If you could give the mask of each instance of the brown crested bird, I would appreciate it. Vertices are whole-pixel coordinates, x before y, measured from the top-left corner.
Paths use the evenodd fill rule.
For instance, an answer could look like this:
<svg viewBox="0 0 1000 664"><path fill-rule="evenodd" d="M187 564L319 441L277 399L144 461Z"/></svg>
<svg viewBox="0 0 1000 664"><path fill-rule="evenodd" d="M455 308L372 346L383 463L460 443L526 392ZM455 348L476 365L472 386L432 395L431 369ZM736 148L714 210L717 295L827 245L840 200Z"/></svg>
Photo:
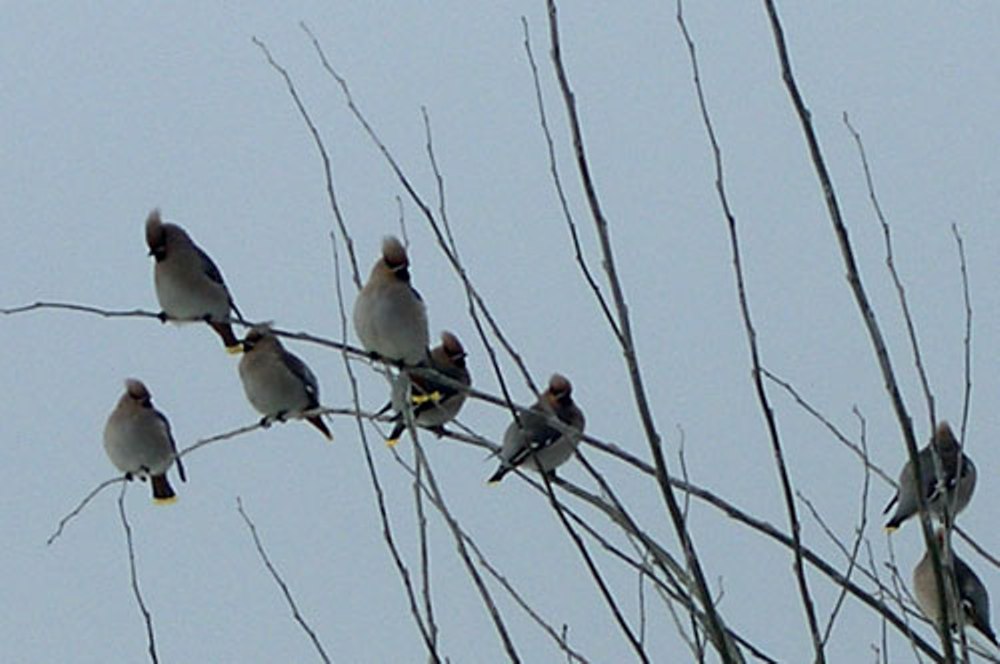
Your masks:
<svg viewBox="0 0 1000 664"><path fill-rule="evenodd" d="M104 431L104 449L115 467L126 475L129 480L138 477L144 481L148 476L151 481L153 499L158 502L169 502L174 500L176 495L167 478L167 472L175 460L181 481L186 481L186 474L180 459L176 457L177 450L167 418L153 406L151 396L145 385L139 380L130 378L125 381L125 390L107 420Z"/></svg>
<svg viewBox="0 0 1000 664"><path fill-rule="evenodd" d="M405 369L393 384L391 405L397 412L395 425L387 441L391 446L397 442L407 425L407 411L414 424L431 430L440 435L443 425L455 418L465 402L468 393L459 386L470 387L471 377L465 363L466 353L459 339L448 331L442 333L441 344L431 350L427 368ZM454 382L445 382L429 373L429 369Z"/></svg>
<svg viewBox="0 0 1000 664"><path fill-rule="evenodd" d="M410 284L409 261L405 247L396 237L388 236L383 240L381 257L376 261L364 286L358 295L353 308L353 320L355 331L365 350L387 360L401 362L408 365L416 365L426 360L429 338L426 308L419 294Z"/></svg>
<svg viewBox="0 0 1000 664"><path fill-rule="evenodd" d="M552 375L547 389L531 408L518 414L518 418L507 427L500 453L501 465L489 479L489 483L499 482L508 473L516 467L530 468L548 474L554 474L555 469L567 461L574 453L584 430L585 420L584 414L573 401L570 381L559 373ZM564 431L550 422L550 418L556 418L569 429Z"/></svg>
<svg viewBox="0 0 1000 664"><path fill-rule="evenodd" d="M969 457L961 452L961 448L947 422L940 422L930 443L919 451L920 474L919 489L923 494L932 515L942 519L946 508L955 516L967 506L975 488L977 475L975 466ZM890 532L894 531L905 521L918 512L918 488L912 463L907 461L899 476L899 489L882 512L887 513L896 503L896 510L884 528ZM934 449L938 452L941 474L940 479L935 475Z"/></svg>
<svg viewBox="0 0 1000 664"><path fill-rule="evenodd" d="M208 255L193 241L185 230L176 224L163 222L158 209L154 209L147 218L145 231L149 254L155 258L154 281L157 298L162 310L160 314L161 321L173 320L179 322L203 320L220 336L227 350L232 353L239 352L240 344L233 332L230 322L230 313L234 312L239 320L244 320L233 300L220 271Z"/></svg>
<svg viewBox="0 0 1000 664"><path fill-rule="evenodd" d="M983 583L968 565L952 552L952 563L959 607L963 614L964 622L973 626L980 632L994 645L1000 647L990 624L990 610L988 594ZM930 551L927 551L913 570L913 580L914 594L918 605L926 617L938 626L941 620L941 611L940 596L936 583ZM944 530L940 529L936 534L942 555L944 552ZM955 629L955 623L950 628Z"/></svg>
<svg viewBox="0 0 1000 664"><path fill-rule="evenodd" d="M257 325L250 329L242 343L243 351L238 370L246 396L255 409L262 413L261 425L267 427L275 420L282 421L289 417L302 418L319 430L327 439L332 440L332 435L319 414L302 414L319 407L319 386L315 375L301 359L284 348L267 324Z"/></svg>

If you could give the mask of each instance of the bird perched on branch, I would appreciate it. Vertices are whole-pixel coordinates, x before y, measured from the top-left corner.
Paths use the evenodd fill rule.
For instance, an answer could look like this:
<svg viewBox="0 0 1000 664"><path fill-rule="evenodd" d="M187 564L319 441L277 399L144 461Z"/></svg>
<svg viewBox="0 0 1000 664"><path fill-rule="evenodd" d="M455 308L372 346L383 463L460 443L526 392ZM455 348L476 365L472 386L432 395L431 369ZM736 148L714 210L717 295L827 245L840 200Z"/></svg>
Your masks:
<svg viewBox="0 0 1000 664"><path fill-rule="evenodd" d="M396 423L387 441L388 445L395 445L407 425L407 410L415 425L433 430L440 435L443 425L455 418L465 401L468 393L461 388L471 386L471 377L465 363L466 353L458 338L448 331L442 333L440 345L431 350L427 369L418 368L405 370L393 383L391 405L397 412L395 419ZM431 371L460 384L447 383L436 377Z"/></svg>
<svg viewBox="0 0 1000 664"><path fill-rule="evenodd" d="M221 338L227 350L232 353L239 352L239 343L230 324L230 312L234 312L239 320L244 320L233 300L220 271L210 258L190 237L185 230L176 224L163 222L158 209L154 209L147 218L145 231L149 254L155 258L154 279L156 294L162 310L160 316L162 321L172 320L179 321L205 320Z"/></svg>
<svg viewBox="0 0 1000 664"><path fill-rule="evenodd" d="M261 425L267 427L275 420L283 421L288 417L302 417L321 432L327 439L332 440L332 435L319 414L302 414L319 407L319 386L315 375L301 359L284 348L269 325L257 325L250 329L242 343L243 352L238 369L246 396L255 409L262 413Z"/></svg>
<svg viewBox="0 0 1000 664"><path fill-rule="evenodd" d="M144 384L136 379L126 379L125 391L107 420L104 432L104 444L105 450L112 463L130 480L137 476L144 481L148 476L151 482L153 499L158 502L172 502L176 495L167 478L167 471L176 460L178 472L182 482L187 480L181 460L176 457L177 450L167 418L153 406L150 393Z"/></svg>
<svg viewBox="0 0 1000 664"><path fill-rule="evenodd" d="M416 365L426 360L429 338L426 308L419 294L410 284L409 261L405 247L396 237L388 236L382 242L382 255L373 266L368 279L355 301L353 312L353 321L356 333L365 350L387 360L402 362L408 365Z"/></svg>
<svg viewBox="0 0 1000 664"><path fill-rule="evenodd" d="M584 430L585 418L582 412L572 400L572 388L569 379L557 373L552 375L547 389L530 409L519 413L516 420L509 425L505 433L502 448L500 452L501 466L489 479L489 483L499 482L508 473L516 467L526 467L548 474L554 474L555 469L569 459L575 451ZM566 430L558 427L551 419L556 419L564 425Z"/></svg>
<svg viewBox="0 0 1000 664"><path fill-rule="evenodd" d="M1000 647L990 624L990 610L988 594L983 583L967 564L952 552L951 558L959 609L963 612L964 622L973 626L996 646ZM913 570L913 584L915 597L918 605L926 617L938 626L941 620L941 611L940 596L936 583L930 551L928 550ZM946 558L944 529L940 529L936 534L942 556L942 564ZM943 572L948 567L943 564ZM950 627L955 630L954 622Z"/></svg>
<svg viewBox="0 0 1000 664"><path fill-rule="evenodd" d="M975 466L969 457L964 454L949 425L945 422L940 422L930 443L919 452L920 478L916 481L912 461L907 461L899 476L899 489L882 512L887 513L898 500L896 511L884 527L890 532L896 530L902 523L918 512L918 491L922 491L931 513L940 519L944 517L946 507L953 517L963 510L969 502L975 487L977 474ZM941 473L940 477L935 474L935 450L937 455Z"/></svg>

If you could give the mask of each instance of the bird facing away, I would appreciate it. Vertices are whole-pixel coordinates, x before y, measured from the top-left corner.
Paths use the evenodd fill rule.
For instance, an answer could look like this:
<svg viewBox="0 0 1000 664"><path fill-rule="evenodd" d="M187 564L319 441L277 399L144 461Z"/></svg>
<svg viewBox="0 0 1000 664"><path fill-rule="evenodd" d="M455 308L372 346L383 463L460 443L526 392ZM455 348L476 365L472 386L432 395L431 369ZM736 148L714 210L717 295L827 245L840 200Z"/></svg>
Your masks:
<svg viewBox="0 0 1000 664"><path fill-rule="evenodd" d="M466 400L467 392L456 385L446 384L433 376L417 370L405 370L393 383L391 405L397 411L395 426L386 443L394 446L407 426L404 411L408 409L414 424L430 429L439 435L443 432L443 425L455 418ZM466 387L471 386L471 377L465 363L466 353L458 338L448 331L442 333L440 345L431 349L428 368Z"/></svg>
<svg viewBox="0 0 1000 664"><path fill-rule="evenodd" d="M260 424L268 428L273 420L284 421L288 417L302 418L305 412L319 407L319 386L315 375L301 359L284 348L269 326L257 325L250 329L242 344L244 353L239 364L239 373L247 398L256 410L263 414ZM332 436L319 414L306 415L305 419L322 433L327 439L332 440Z"/></svg>
<svg viewBox="0 0 1000 664"><path fill-rule="evenodd" d="M426 359L429 338L426 308L419 294L410 284L409 262L406 250L397 237L387 236L382 243L382 255L374 265L367 281L357 297L353 308L353 320L355 331L365 350L387 360L402 362L408 365L417 365Z"/></svg>
<svg viewBox="0 0 1000 664"><path fill-rule="evenodd" d="M575 451L584 430L585 416L572 400L572 386L567 378L557 373L552 375L547 389L531 408L518 414L520 423L516 420L509 425L505 433L502 448L500 452L501 466L489 479L489 483L499 482L505 475L518 466L529 468L548 474L554 474L555 469L569 459ZM568 427L570 431L563 431L549 422L549 417L555 417Z"/></svg>
<svg viewBox="0 0 1000 664"><path fill-rule="evenodd" d="M983 583L967 564L952 552L952 560L959 607L963 614L965 623L973 626L995 645L1000 646L990 625L990 611L988 594ZM938 627L941 619L940 595L937 588L930 551L927 551L913 570L913 584L916 601L924 615ZM936 535L940 544L944 544L944 530L940 529ZM941 550L944 556L944 545Z"/></svg>
<svg viewBox="0 0 1000 664"><path fill-rule="evenodd" d="M947 507L953 517L963 510L970 501L976 482L976 468L970 458L964 454L949 425L945 422L941 422L929 444L919 451L920 473L919 490L911 461L907 461L899 476L899 489L882 512L887 513L898 500L896 511L884 527L890 532L896 530L902 523L918 512L918 490L922 491L931 514L942 520ZM932 447L937 451L942 475L939 481L936 475Z"/></svg>
<svg viewBox="0 0 1000 664"><path fill-rule="evenodd" d="M156 293L161 309L160 318L165 322L169 319L180 321L205 320L221 338L227 350L232 353L239 352L240 345L229 322L232 310L241 321L242 316L236 307L219 270L208 255L193 241L184 229L175 224L162 222L159 209L154 209L149 215L146 222L146 241L149 248L149 254L155 258L154 279Z"/></svg>
<svg viewBox="0 0 1000 664"><path fill-rule="evenodd" d="M168 480L166 473L175 460L181 481L187 481L181 459L176 457L177 450L167 418L153 406L150 393L141 381L128 378L125 382L125 392L108 418L104 431L104 444L105 450L112 463L130 480L137 476L144 481L148 476L151 481L153 499L158 502L169 502L175 499L176 495Z"/></svg>

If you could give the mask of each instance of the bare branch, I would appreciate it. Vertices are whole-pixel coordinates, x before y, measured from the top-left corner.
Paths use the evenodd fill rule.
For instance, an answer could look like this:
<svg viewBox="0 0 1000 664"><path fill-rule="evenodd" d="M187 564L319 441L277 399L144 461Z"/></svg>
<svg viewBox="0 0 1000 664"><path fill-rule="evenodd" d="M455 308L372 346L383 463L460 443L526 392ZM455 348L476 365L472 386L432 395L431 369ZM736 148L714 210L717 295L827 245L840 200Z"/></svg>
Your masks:
<svg viewBox="0 0 1000 664"><path fill-rule="evenodd" d="M331 660L326 653L317 635L302 615L287 585L271 561L264 548L258 534L257 528L244 509L241 498L237 496L237 505L238 511L251 533L257 551L269 573L280 588L291 610L294 618L299 624L309 637L323 662L330 664Z"/></svg>
<svg viewBox="0 0 1000 664"><path fill-rule="evenodd" d="M906 327L916 368L927 404L930 428L932 432L936 427L935 399L932 393L920 351L914 324L908 303L904 286L896 268L890 227L882 210L875 188L867 156L860 133L854 128L846 111L843 115L843 122L848 129L857 147L865 178L866 185L871 203L882 228L885 254L885 261L895 287Z"/></svg>
<svg viewBox="0 0 1000 664"><path fill-rule="evenodd" d="M458 535L461 539L463 546L468 548L476 557L479 564L498 582L525 613L551 637L567 656L568 661L575 660L582 663L588 662L582 655L570 647L564 635L561 635L532 608L507 579L491 564L473 539L461 526L455 519L452 524L454 533ZM440 513L445 516L446 507L423 480L419 485L421 490ZM399 454L395 454L395 460L416 480L417 474L415 469L405 462Z"/></svg>
<svg viewBox="0 0 1000 664"><path fill-rule="evenodd" d="M126 482L126 476L118 476L104 481L98 485L86 495L74 509L61 518L56 529L51 536L47 539L46 544L51 545L55 540L61 536L65 527L71 520L79 515L89 502L93 499L104 489L113 484L120 482Z"/></svg>
<svg viewBox="0 0 1000 664"><path fill-rule="evenodd" d="M126 540L130 573L131 587L145 623L149 656L153 664L158 664L159 660L155 643L155 637L151 613L147 608L140 590L136 568L135 554L133 542L132 530L125 511L124 500L128 482L123 482L117 501L118 509Z"/></svg>
<svg viewBox="0 0 1000 664"><path fill-rule="evenodd" d="M576 260L586 281L594 295L605 317L606 321L621 344L625 343L623 336L600 287L591 273L583 253L576 225L570 210L558 169L553 139L548 124L538 72L531 45L527 19L522 15L521 19L524 35L524 47L531 70L540 124L547 147L550 173L570 235L574 250Z"/></svg>
<svg viewBox="0 0 1000 664"><path fill-rule="evenodd" d="M322 160L328 199L347 251L352 273L353 281L359 290L363 287L353 242L340 209L334 186L331 160L320 134L299 96L295 86L287 70L275 61L265 43L255 36L251 39L255 45L259 47L264 54L270 66L278 72L284 80L286 87L300 114L307 126ZM308 32L306 25L302 22L301 27Z"/></svg>
<svg viewBox="0 0 1000 664"><path fill-rule="evenodd" d="M972 385L971 374L972 370L971 365L972 310L969 289L968 275L963 240L956 224L952 224L952 230L955 240L960 263L963 291L963 300L965 312L965 331L963 343L964 375L964 388L962 414L960 430L960 440L965 444L970 405Z"/></svg>
<svg viewBox="0 0 1000 664"><path fill-rule="evenodd" d="M642 645L635 635L619 609L615 600L600 571L594 562L583 541L573 528L563 511L562 507L556 499L552 489L552 483L548 474L542 473L546 492L549 498L550 504L580 553L592 577L599 589L620 628L627 638L636 654L641 661L646 663L650 661Z"/></svg>

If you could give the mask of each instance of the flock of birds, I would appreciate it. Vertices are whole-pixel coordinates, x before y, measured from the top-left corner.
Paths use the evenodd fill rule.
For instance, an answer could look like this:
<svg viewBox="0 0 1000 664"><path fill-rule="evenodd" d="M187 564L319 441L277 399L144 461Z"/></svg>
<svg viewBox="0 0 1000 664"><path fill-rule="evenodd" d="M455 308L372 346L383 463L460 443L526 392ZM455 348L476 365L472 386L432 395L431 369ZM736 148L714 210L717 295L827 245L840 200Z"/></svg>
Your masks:
<svg viewBox="0 0 1000 664"><path fill-rule="evenodd" d="M146 238L150 255L155 258L154 281L162 322L204 320L219 336L229 353L242 353L238 371L248 400L262 415L261 426L292 418L305 420L329 439L333 439L320 413L319 381L306 364L283 346L268 324L252 325L242 341L234 334L231 321L245 322L215 264L179 225L163 222L157 209L146 219ZM385 237L381 253L353 306L353 326L362 345L373 357L400 367L392 382L389 408L396 410L394 428L387 442L394 444L410 423L438 433L460 412L471 383L462 344L452 332L443 332L439 346L430 350L426 306L410 282L409 261L405 247L396 237ZM187 478L166 417L154 407L149 390L140 380L126 379L125 391L107 420L103 441L110 460L128 478L150 479L154 501L169 501L176 497L166 473L175 462L182 482ZM504 434L499 468L487 481L496 483L517 466L550 474L573 455L585 425L585 417L572 398L572 386L566 376L556 373L533 407L515 414ZM941 423L928 445L919 452L919 479L908 461L899 476L899 490L884 511L897 507L885 528L891 532L918 512L918 493L922 492L932 516L946 523L968 505L976 483L976 467L964 453L947 423ZM999 644L990 626L989 601L984 584L967 564L951 553L958 605L966 620L995 645ZM913 585L917 603L925 615L937 625L942 612L929 550L913 570ZM936 534L943 546L949 529L942 528Z"/></svg>
<svg viewBox="0 0 1000 664"><path fill-rule="evenodd" d="M155 208L147 218L145 232L150 255L155 259L154 280L161 321L204 321L214 330L230 353L241 354L238 371L247 399L262 416L261 426L288 419L304 419L332 441L332 436L320 413L319 383L315 375L301 359L285 348L268 323L252 325L241 341L232 330L233 319L245 324L217 266L180 225L164 222ZM396 237L385 237L380 255L353 306L354 329L364 349L374 357L400 368L392 380L390 402L382 412L393 407L395 424L387 442L394 445L409 423L441 433L443 425L456 417L466 398L471 381L462 344L452 332L443 332L440 345L430 350L426 306L410 282L409 261L405 247ZM167 418L154 407L149 390L142 381L130 377L104 428L104 447L111 461L127 478L150 479L154 501L171 501L177 496L166 475L175 462L182 482L187 480ZM556 372L533 407L516 413L504 435L499 468L487 481L496 483L517 466L551 473L573 455L585 425L584 415L573 401L571 382Z"/></svg>
<svg viewBox="0 0 1000 664"><path fill-rule="evenodd" d="M883 510L887 513L895 505L896 509L884 528L891 533L919 512L919 494L923 494L927 508L932 516L947 525L969 504L975 487L977 474L974 463L962 450L949 425L943 421L937 428L930 442L918 452L919 478L911 461L907 461L899 476L899 489ZM965 623L973 626L996 646L1000 647L990 624L989 598L984 584L971 568L955 554L951 552L951 565L954 576L956 608L962 612ZM930 550L928 550L913 569L913 588L916 601L924 615L938 626L943 613ZM946 551L952 550L946 536L951 528L942 527L934 533L944 560Z"/></svg>

